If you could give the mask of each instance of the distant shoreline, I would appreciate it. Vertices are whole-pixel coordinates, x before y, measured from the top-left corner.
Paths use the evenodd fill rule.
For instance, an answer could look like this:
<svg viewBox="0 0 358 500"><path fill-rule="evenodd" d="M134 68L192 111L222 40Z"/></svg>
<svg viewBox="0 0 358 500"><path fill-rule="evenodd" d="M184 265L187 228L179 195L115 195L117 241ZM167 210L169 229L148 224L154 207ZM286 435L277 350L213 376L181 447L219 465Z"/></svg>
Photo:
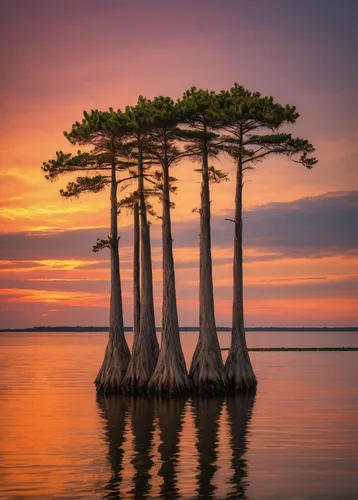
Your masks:
<svg viewBox="0 0 358 500"><path fill-rule="evenodd" d="M253 352L341 352L358 351L358 347L274 347L272 348L248 348L248 351ZM221 348L222 351L229 351L231 348Z"/></svg>
<svg viewBox="0 0 358 500"><path fill-rule="evenodd" d="M245 329L248 332L325 332L358 332L358 327L279 327L250 327ZM20 329L0 329L0 333L9 332L51 332L55 333L72 332L108 332L108 327L80 326L56 326L52 327L48 326L35 326L35 327ZM195 331L199 331L199 327L193 327L181 327L178 329L182 332ZM231 332L231 327L217 327L217 332ZM133 327L125 327L125 331L129 332L133 331ZM161 328L157 327L156 330L161 332Z"/></svg>

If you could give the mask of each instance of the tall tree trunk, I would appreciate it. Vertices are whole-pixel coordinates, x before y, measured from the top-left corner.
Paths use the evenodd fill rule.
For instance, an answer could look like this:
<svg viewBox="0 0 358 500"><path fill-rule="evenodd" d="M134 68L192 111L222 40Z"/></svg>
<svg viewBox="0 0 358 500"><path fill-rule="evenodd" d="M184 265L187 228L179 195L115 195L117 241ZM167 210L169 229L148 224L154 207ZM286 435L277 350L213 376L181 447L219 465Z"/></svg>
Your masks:
<svg viewBox="0 0 358 500"><path fill-rule="evenodd" d="M216 330L214 310L213 282L212 273L211 240L210 217L210 193L209 186L208 153L206 149L202 152L202 174L201 197L200 224L200 273L199 296L199 340L192 361L189 375L192 380L195 390L201 393L213 394L222 392L226 384L224 368L221 352Z"/></svg>
<svg viewBox="0 0 358 500"><path fill-rule="evenodd" d="M134 326L133 330L134 334L133 345L134 346L136 342L139 335L140 325L140 234L139 211L139 207L138 203L135 203L133 208L134 214L134 245L133 268L133 286L134 308Z"/></svg>
<svg viewBox="0 0 358 500"><path fill-rule="evenodd" d="M123 314L119 258L119 252L117 220L117 189L115 163L113 161L111 177L111 223L110 246L111 268L111 285L109 338L103 362L100 370L95 381L97 392L109 393L112 392L116 393L120 392L122 380L125 375L130 359L130 352L124 334Z"/></svg>
<svg viewBox="0 0 358 500"><path fill-rule="evenodd" d="M155 392L164 395L172 395L182 393L189 389L189 379L180 340L176 296L175 277L171 230L170 205L169 172L168 164L163 167L162 236L162 244L163 254L162 258L163 268L163 292L161 346L158 361L152 378L148 387Z"/></svg>
<svg viewBox="0 0 358 500"><path fill-rule="evenodd" d="M140 212L141 258L140 311L140 324L138 337L133 347L131 360L129 364L127 372L122 385L124 391L130 393L146 393L148 382L153 374L157 362L159 351L159 347L156 335L154 311L152 268L149 226L146 208L144 188L144 177L142 151L139 143L138 154L138 184Z"/></svg>
<svg viewBox="0 0 358 500"><path fill-rule="evenodd" d="M234 249L233 278L233 305L232 328L231 346L225 366L225 371L227 376L229 389L232 391L244 391L255 390L257 382L250 360L246 342L244 323L243 294L243 257L242 234L242 200L243 178L243 167L241 154L240 152L237 170L235 206L235 226ZM242 147L242 137L241 135L240 148Z"/></svg>

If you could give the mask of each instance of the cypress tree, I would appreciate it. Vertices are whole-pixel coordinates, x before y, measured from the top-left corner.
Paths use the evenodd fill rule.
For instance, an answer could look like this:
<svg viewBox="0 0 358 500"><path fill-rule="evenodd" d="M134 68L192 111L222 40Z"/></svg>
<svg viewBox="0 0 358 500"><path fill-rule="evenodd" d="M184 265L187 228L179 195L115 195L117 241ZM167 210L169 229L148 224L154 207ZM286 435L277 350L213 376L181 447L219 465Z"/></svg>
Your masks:
<svg viewBox="0 0 358 500"><path fill-rule="evenodd" d="M140 261L141 265L140 302L140 310L139 333L137 339L133 346L132 355L122 386L124 391L130 393L139 393L146 392L148 383L154 371L158 359L159 349L155 327L152 269L151 250L149 224L147 215L148 209L146 198L145 181L147 177L147 166L143 157L145 145L148 140L148 135L152 128L153 120L150 103L144 97L140 96L136 106L132 107L127 106L125 112L126 128L129 132L135 146L138 165L138 191L140 222L140 244L141 250Z"/></svg>
<svg viewBox="0 0 358 500"><path fill-rule="evenodd" d="M210 170L215 175L215 171L209 167L209 159L217 156L221 149L221 142L220 135L214 132L221 114L221 112L216 94L206 90L199 90L194 87L184 93L183 98L179 101L179 105L185 118L185 123L191 128L182 130L180 134L183 140L187 142L188 146L201 162L201 193L200 220L200 262L199 297L199 338L192 361L189 373L194 388L197 392L210 394L222 392L226 384L223 361L217 335L214 310L214 300L212 270L210 214Z"/></svg>
<svg viewBox="0 0 358 500"><path fill-rule="evenodd" d="M162 319L161 346L158 361L153 375L150 381L149 388L159 394L172 395L184 392L189 389L189 381L184 357L180 341L176 294L170 211L172 204L170 198L170 192L174 189L171 185L175 179L170 176L170 170L186 153L178 148L176 143L179 122L181 117L178 108L170 98L164 97L158 97L151 102L152 112L154 123L146 149L146 155L149 160L161 167L161 171L157 173L157 184L162 204L162 259L163 281Z"/></svg>
<svg viewBox="0 0 358 500"><path fill-rule="evenodd" d="M264 97L258 92L252 93L236 83L229 91L222 91L219 97L221 107L224 111L224 118L222 125L231 134L227 139L226 151L235 159L237 167L234 224L233 302L232 334L230 351L225 365L225 369L230 389L234 391L247 391L256 389L257 381L250 360L246 342L244 322L243 295L243 262L242 239L242 196L244 172L253 169L257 163L273 155L282 155L287 157L309 169L313 167L317 161L311 154L314 150L313 146L305 139L295 138L288 133L278 131L284 124L294 124L299 116L294 106L287 105L283 106L275 102L272 97Z"/></svg>
<svg viewBox="0 0 358 500"><path fill-rule="evenodd" d="M91 152L79 152L75 155L61 152L56 152L56 158L44 163L42 168L46 175L47 179L52 181L64 173L84 172L88 175L77 177L76 181L68 183L67 189L59 191L63 197L78 197L81 193L90 192L95 193L103 190L106 186L110 186L111 213L110 218L110 234L107 239L98 239L93 251L109 247L111 262L111 284L109 337L103 362L95 381L97 391L105 393L114 392L120 392L121 382L126 372L130 357L130 352L124 334L123 314L119 258L119 243L117 219L117 190L118 184L132 178L128 173L118 181L117 177L118 173L128 169L130 165L127 160L127 148L124 142L126 133L122 126L120 113L115 113L110 109L107 113L94 110L89 113L85 112L83 120L74 124L70 132L65 132L65 136L73 144L91 146Z"/></svg>

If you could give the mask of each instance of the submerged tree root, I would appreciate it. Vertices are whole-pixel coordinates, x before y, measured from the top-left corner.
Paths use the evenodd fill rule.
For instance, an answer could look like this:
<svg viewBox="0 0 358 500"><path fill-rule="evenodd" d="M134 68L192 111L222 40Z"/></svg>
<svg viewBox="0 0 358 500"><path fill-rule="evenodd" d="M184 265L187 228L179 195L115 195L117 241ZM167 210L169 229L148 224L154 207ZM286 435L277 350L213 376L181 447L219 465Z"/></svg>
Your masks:
<svg viewBox="0 0 358 500"><path fill-rule="evenodd" d="M156 367L152 377L148 385L148 391L159 396L164 396L169 397L181 395L188 393L190 388L190 383L184 359L182 352L178 352L176 349L168 347L161 349Z"/></svg>
<svg viewBox="0 0 358 500"><path fill-rule="evenodd" d="M223 394L226 392L227 388L226 378L220 350L216 353L216 349L201 345L199 341L194 354L191 365L189 375L192 385L192 391L197 394L202 395L213 396Z"/></svg>
<svg viewBox="0 0 358 500"><path fill-rule="evenodd" d="M233 351L231 348L225 366L225 371L227 379L228 389L230 393L239 392L245 393L250 392L256 392L257 380L252 368L251 364L243 350L239 351Z"/></svg>
<svg viewBox="0 0 358 500"><path fill-rule="evenodd" d="M105 394L116 393L120 393L122 381L126 373L130 360L130 352L126 343L118 347L109 342L106 348L104 359L99 372L95 380L96 389L98 393Z"/></svg>

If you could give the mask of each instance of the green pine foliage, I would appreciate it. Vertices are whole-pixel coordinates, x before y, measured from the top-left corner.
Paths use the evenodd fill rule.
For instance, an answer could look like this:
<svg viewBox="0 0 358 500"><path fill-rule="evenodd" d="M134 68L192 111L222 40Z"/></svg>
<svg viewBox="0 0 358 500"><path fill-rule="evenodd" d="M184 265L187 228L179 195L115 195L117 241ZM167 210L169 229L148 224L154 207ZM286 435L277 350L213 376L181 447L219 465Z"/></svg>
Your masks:
<svg viewBox="0 0 358 500"><path fill-rule="evenodd" d="M123 110L110 108L106 111L97 110L84 111L82 121L76 121L65 135L71 145L85 148L74 153L57 151L54 158L43 163L42 168L46 179L52 182L66 174L79 175L59 192L65 198L77 197L85 193L99 193L113 183L113 178L124 194L118 205L118 214L124 209L132 210L134 206L140 206L141 215L145 212L156 216L155 209L148 198L152 197L162 202L164 191L169 201L169 194L177 191L176 179L169 174L169 169L188 158L201 163L201 168L194 169L200 173L206 184L227 181L228 175L214 165L208 166L208 161L214 162L224 156L231 158L237 167L237 185L242 192L242 179L246 171L253 169L267 158L274 156L282 156L310 170L317 164L313 145L305 138L295 137L284 128L295 124L300 116L294 105L277 103L272 97L253 92L236 83L231 88L218 92L191 87L176 101L167 96L160 96L150 99L140 95L135 106L128 106ZM236 206L235 224L239 228L239 245L242 250L242 199L240 194L240 207ZM111 241L109 237L105 239L98 239L93 251L111 247ZM133 191L131 185L135 179L139 186ZM164 181L170 187L165 190ZM175 206L168 201L171 209Z"/></svg>

